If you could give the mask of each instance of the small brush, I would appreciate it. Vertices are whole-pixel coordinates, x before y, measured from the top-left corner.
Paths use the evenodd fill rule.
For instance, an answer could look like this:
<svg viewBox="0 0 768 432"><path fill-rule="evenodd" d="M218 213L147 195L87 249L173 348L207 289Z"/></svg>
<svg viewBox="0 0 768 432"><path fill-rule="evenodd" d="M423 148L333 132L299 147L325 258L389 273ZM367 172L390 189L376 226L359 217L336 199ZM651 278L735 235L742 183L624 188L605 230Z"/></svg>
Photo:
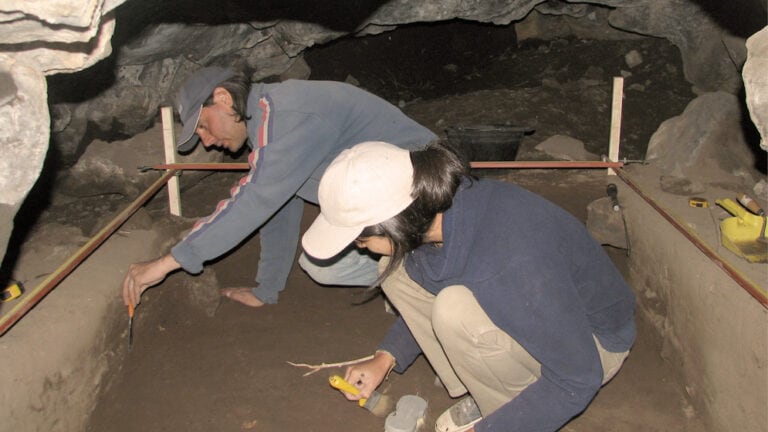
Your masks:
<svg viewBox="0 0 768 432"><path fill-rule="evenodd" d="M378 417L386 417L394 408L391 398L374 390L369 398L363 398L359 399L358 404ZM359 395L359 390L336 374L328 378L330 385L338 390L355 395Z"/></svg>
<svg viewBox="0 0 768 432"><path fill-rule="evenodd" d="M133 326L134 308L132 304L128 304L128 317L129 315L128 328L129 333L128 336L128 350L130 351L132 350L133 334Z"/></svg>

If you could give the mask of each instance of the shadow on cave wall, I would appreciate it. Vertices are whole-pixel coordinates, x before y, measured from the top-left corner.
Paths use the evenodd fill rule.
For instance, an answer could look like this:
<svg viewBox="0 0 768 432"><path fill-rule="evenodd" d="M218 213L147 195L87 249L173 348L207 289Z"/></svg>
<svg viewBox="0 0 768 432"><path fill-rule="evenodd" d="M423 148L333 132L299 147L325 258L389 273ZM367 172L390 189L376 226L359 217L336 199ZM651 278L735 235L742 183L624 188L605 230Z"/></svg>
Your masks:
<svg viewBox="0 0 768 432"><path fill-rule="evenodd" d="M724 29L736 36L746 39L764 27L768 16L768 3L764 0L745 0L726 2L719 0L692 0L692 2L698 5L714 20ZM762 13L755 13L755 11L762 11Z"/></svg>

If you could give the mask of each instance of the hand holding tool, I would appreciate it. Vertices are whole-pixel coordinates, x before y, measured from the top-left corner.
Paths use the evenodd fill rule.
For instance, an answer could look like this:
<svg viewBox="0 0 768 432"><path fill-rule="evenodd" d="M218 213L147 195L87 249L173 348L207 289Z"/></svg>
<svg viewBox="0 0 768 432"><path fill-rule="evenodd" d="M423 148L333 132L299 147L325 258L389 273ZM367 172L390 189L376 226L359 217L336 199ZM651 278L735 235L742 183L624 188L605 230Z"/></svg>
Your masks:
<svg viewBox="0 0 768 432"><path fill-rule="evenodd" d="M383 417L390 413L393 409L392 402L390 398L374 390L369 398L362 398L357 401L359 405L379 417ZM355 395L359 395L359 390L341 377L337 375L332 375L329 379L330 385L338 390Z"/></svg>

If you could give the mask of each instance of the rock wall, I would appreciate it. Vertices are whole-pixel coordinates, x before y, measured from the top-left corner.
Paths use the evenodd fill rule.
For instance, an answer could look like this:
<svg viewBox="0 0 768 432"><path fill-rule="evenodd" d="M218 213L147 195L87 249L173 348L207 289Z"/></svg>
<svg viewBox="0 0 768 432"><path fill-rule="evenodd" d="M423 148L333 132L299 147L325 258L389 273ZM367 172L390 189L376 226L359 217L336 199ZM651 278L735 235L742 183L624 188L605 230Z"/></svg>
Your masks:
<svg viewBox="0 0 768 432"><path fill-rule="evenodd" d="M768 96L766 92L768 88L768 54L768 26L749 38L746 44L748 55L742 72L746 96L746 101L752 121L757 128L762 138L760 146L764 150L768 150Z"/></svg>

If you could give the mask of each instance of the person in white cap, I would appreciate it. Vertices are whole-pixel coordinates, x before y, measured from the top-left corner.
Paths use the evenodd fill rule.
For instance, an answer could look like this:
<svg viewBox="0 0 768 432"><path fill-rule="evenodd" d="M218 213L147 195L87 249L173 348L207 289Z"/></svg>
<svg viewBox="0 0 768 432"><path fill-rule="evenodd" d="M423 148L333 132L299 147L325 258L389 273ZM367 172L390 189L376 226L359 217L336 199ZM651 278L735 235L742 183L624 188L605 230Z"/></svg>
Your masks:
<svg viewBox="0 0 768 432"><path fill-rule="evenodd" d="M379 283L399 315L371 359L348 367L344 378L360 390L359 395L346 394L352 400L370 396L392 369L402 374L421 353L425 356L452 398L467 395L437 418L436 432L487 431L555 431L585 409L601 386L617 374L637 335L634 321L635 297L605 252L576 218L556 205L511 183L471 177L466 163L448 147L438 143L414 152L383 142L365 142L344 151L328 167L319 185L320 214L301 239L306 253L321 258L332 256L352 243L381 255Z"/></svg>
<svg viewBox="0 0 768 432"><path fill-rule="evenodd" d="M212 215L198 221L186 237L166 254L155 260L131 265L121 286L125 304L138 304L142 292L163 280L168 273L180 268L191 273L200 273L205 263L234 248L258 228L260 234L261 252L255 286L223 288L222 295L252 307L275 303L284 288L295 258L304 201L317 204L317 187L324 170L339 152L360 142L375 139L386 139L405 149L420 149L437 138L434 133L406 116L401 110L381 98L349 84L326 81L293 80L277 83L253 83L244 75L230 68L208 67L195 72L182 86L176 104L183 126L177 145L178 151L185 153L193 150L197 144L234 153L247 144L250 148L249 158L250 170L232 190L230 199L220 202ZM317 282L328 285L367 286L376 279L377 259L352 247L324 260L314 260L302 254L298 263Z"/></svg>

